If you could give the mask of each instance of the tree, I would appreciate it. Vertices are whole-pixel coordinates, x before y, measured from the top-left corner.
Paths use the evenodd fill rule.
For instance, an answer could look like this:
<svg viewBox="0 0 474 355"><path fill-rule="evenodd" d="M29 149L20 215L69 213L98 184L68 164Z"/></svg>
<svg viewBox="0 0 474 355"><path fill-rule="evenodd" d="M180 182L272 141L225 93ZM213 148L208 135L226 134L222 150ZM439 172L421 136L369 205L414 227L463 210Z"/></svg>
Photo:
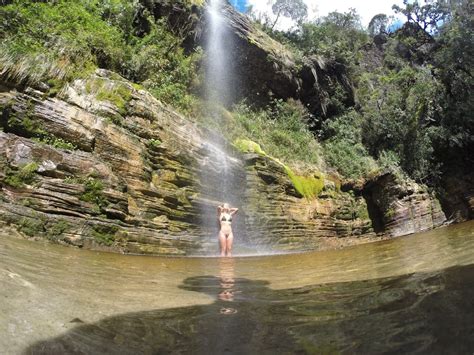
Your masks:
<svg viewBox="0 0 474 355"><path fill-rule="evenodd" d="M322 23L328 23L332 24L337 27L344 30L362 30L362 28L360 16L355 8L350 8L348 12L343 13L335 11L330 13L325 17L323 19Z"/></svg>
<svg viewBox="0 0 474 355"><path fill-rule="evenodd" d="M388 19L387 15L383 14L378 14L373 17L369 23L368 27L369 33L371 36L375 36L381 34L387 34Z"/></svg>
<svg viewBox="0 0 474 355"><path fill-rule="evenodd" d="M454 0L452 5L447 1L437 1L429 2L423 6L419 5L418 1L410 2L408 0L404 0L405 7L403 8L393 4L392 8L396 13L400 13L407 17L407 21L416 25L424 31L428 33L431 32L437 32L440 26L442 26L447 20L448 22L451 13L449 8L454 5L455 1Z"/></svg>
<svg viewBox="0 0 474 355"><path fill-rule="evenodd" d="M272 11L277 16L271 28L273 30L281 15L282 16L288 17L300 24L307 16L307 5L301 0L277 0L272 6Z"/></svg>

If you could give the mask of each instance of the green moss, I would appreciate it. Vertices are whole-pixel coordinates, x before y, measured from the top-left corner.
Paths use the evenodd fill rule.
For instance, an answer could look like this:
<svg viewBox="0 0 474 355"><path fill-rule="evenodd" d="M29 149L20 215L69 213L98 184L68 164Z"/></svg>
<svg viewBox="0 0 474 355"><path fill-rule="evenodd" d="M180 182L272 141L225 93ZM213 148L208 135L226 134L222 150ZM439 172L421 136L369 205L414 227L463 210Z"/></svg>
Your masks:
<svg viewBox="0 0 474 355"><path fill-rule="evenodd" d="M136 83L132 83L133 88L138 91L138 90L142 90L144 89L142 85Z"/></svg>
<svg viewBox="0 0 474 355"><path fill-rule="evenodd" d="M148 142L151 147L155 147L155 148L160 146L163 143L158 139L150 139L149 142Z"/></svg>
<svg viewBox="0 0 474 355"><path fill-rule="evenodd" d="M90 80L86 84L86 92L90 94L94 94L97 100L102 101L106 101L110 102L116 106L121 114L126 114L126 106L131 99L131 90L125 85L121 83L115 82L111 82L105 79L99 78L95 78Z"/></svg>
<svg viewBox="0 0 474 355"><path fill-rule="evenodd" d="M316 173L311 176L303 176L295 174L289 167L285 166L285 169L296 190L303 196L310 199L317 197L324 187L324 178L322 174Z"/></svg>
<svg viewBox="0 0 474 355"><path fill-rule="evenodd" d="M267 155L262 149L259 144L247 139L236 139L233 144L238 150L244 153L254 153L265 156Z"/></svg>

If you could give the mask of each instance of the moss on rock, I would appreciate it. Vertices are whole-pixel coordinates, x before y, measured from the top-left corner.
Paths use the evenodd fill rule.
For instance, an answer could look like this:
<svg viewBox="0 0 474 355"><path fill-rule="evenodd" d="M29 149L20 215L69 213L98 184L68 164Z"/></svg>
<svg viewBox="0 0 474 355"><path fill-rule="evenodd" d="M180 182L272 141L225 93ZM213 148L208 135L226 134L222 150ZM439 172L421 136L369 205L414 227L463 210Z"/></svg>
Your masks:
<svg viewBox="0 0 474 355"><path fill-rule="evenodd" d="M268 155L264 152L259 144L253 141L246 139L238 139L234 141L233 145L240 151L244 153L255 153L260 155L267 156Z"/></svg>
<svg viewBox="0 0 474 355"><path fill-rule="evenodd" d="M310 176L296 175L288 166L284 166L286 171L296 190L303 196L310 199L317 197L324 187L324 176L320 173L314 173Z"/></svg>

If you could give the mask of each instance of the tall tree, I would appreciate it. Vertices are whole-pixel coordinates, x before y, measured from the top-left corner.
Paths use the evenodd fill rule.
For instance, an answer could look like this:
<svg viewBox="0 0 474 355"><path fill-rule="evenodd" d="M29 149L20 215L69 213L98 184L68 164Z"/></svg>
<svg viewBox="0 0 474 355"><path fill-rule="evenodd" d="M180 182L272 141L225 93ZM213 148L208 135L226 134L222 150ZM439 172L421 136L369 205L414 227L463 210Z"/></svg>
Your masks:
<svg viewBox="0 0 474 355"><path fill-rule="evenodd" d="M302 23L302 22L307 16L307 5L301 0L277 0L272 6L272 11L277 16L271 28L273 30L279 19L281 15L282 16L290 18L298 23Z"/></svg>

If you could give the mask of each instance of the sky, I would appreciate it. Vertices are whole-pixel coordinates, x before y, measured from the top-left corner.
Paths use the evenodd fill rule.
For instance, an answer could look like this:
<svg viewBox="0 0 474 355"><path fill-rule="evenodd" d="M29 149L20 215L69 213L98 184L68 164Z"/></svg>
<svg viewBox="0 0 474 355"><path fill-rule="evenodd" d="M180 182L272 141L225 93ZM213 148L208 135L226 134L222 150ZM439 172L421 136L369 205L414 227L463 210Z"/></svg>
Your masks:
<svg viewBox="0 0 474 355"><path fill-rule="evenodd" d="M308 8L308 19L312 20L318 17L324 16L333 11L344 12L348 11L349 8L355 8L361 17L362 24L366 27L374 15L381 13L384 13L390 16L395 14L391 8L393 4L403 5L403 0L304 0ZM253 9L259 12L266 13L272 17L274 16L271 9L271 4L275 1L269 0L229 0L238 10L243 11L248 5L252 5ZM278 29L289 29L292 25L291 20L286 18L282 18L277 25Z"/></svg>

